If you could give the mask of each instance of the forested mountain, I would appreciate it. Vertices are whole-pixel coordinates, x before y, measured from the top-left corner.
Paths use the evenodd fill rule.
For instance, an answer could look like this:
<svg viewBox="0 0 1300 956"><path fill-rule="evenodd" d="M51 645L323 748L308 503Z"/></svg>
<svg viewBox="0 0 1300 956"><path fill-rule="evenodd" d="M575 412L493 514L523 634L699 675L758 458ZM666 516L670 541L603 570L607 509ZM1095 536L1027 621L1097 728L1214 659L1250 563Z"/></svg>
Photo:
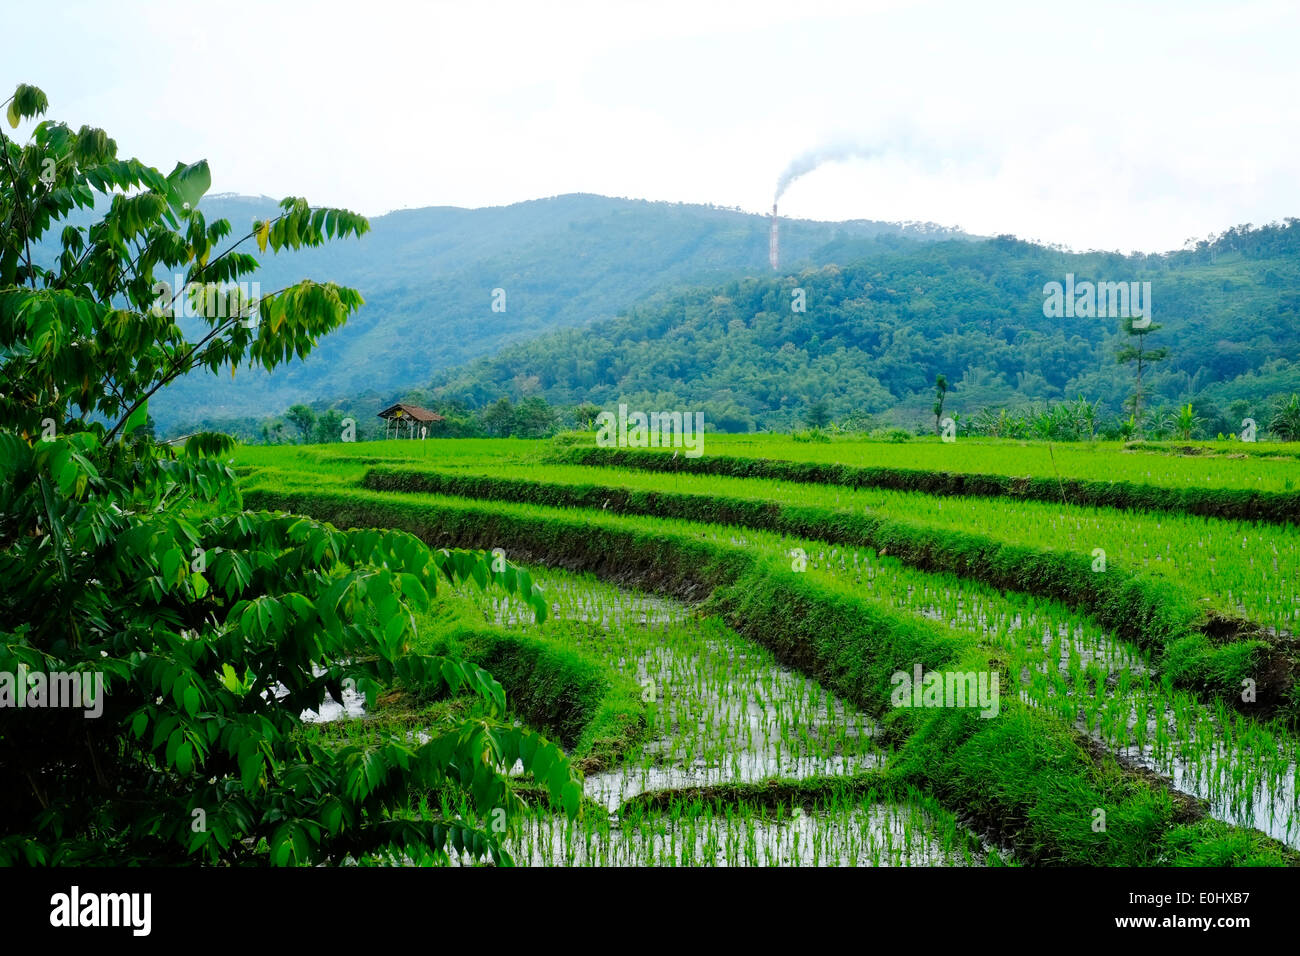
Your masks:
<svg viewBox="0 0 1300 956"><path fill-rule="evenodd" d="M1152 403L1196 401L1202 407L1252 403L1300 389L1300 221L1280 225L1238 228L1190 249L1163 255L1077 254L1003 237L989 240L896 244L888 248L844 238L818 251L837 263L769 276L742 278L650 298L619 317L580 330L559 330L434 377L434 397L480 406L504 396L538 395L555 404L628 402L632 407L704 409L709 426L729 430L796 425L810 406L824 398L834 419L866 414L911 427L928 417L936 374L944 373L951 385L947 408L968 415L985 406L1069 398L1083 394L1114 417L1133 388L1134 370L1115 361L1124 335L1120 318L1044 316L1044 285L1073 274L1078 282L1150 282L1153 330L1145 345L1169 348L1168 358L1147 368L1144 378ZM806 311L795 310L801 289Z"/></svg>
<svg viewBox="0 0 1300 956"><path fill-rule="evenodd" d="M768 218L727 209L576 194L483 209L440 207L398 211L371 218L372 231L360 239L281 255L266 254L257 277L266 293L305 277L323 278L359 289L367 302L344 328L326 338L306 361L290 363L271 374L258 370L189 375L152 401L151 410L164 433L185 430L201 422L273 415L296 402L326 400L373 390L382 394L424 384L435 371L490 354L505 345L562 327L581 327L594 320L610 318L655 291L687 284L713 284L768 270ZM933 225L782 220L782 259L795 267L832 262L839 243L851 241L875 250L954 234ZM245 234L252 220L278 212L272 199L219 195L205 199L200 208L208 219L229 218L236 238Z"/></svg>

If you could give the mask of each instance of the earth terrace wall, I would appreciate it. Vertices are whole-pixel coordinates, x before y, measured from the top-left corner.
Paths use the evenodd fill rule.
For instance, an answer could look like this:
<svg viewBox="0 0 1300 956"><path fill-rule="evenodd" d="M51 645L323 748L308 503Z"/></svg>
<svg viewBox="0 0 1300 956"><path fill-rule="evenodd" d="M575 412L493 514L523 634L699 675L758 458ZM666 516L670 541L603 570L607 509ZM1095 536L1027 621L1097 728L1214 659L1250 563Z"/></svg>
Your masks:
<svg viewBox="0 0 1300 956"><path fill-rule="evenodd" d="M922 620L912 619L825 588L741 549L693 538L556 515L506 513L472 502L438 501L391 494L255 487L244 490L248 506L306 514L339 526L403 529L438 547L508 548L512 557L581 570L684 598L712 593L711 604L736 631L772 649L781 661L816 678L883 721L886 738L897 746L897 778L924 788L983 828L999 833L1026 863L1078 865L1296 865L1300 856L1260 833L1211 820L1163 788L1122 769L1112 757L1092 754L1085 740L1060 721L1007 694L998 717L986 720L969 708L905 709L890 707L891 674L921 665L925 670L993 670L997 665L972 642ZM1106 830L1095 830L1098 809L1105 811Z"/></svg>
<svg viewBox="0 0 1300 956"><path fill-rule="evenodd" d="M369 470L362 485L372 490L435 493L471 498L524 502L553 507L574 507L754 528L831 543L874 548L922 570L948 572L999 588L1047 596L1086 613L1134 644L1155 650L1159 665L1173 682L1260 717L1281 713L1295 723L1294 661L1248 621L1207 613L1190 595L1165 582L1135 577L1113 563L1103 573L1092 572L1090 557L1008 544L966 532L931 528L851 512L709 495L635 490L613 486L562 484L423 470L386 468ZM1245 704L1240 695L1246 678L1255 681L1256 700Z"/></svg>
<svg viewBox="0 0 1300 956"><path fill-rule="evenodd" d="M731 477L750 477L809 483L920 492L943 496L1005 497L1131 510L1180 512L1200 516L1288 524L1300 524L1300 492L1276 492L1241 489L1174 488L1134 483L934 471L711 455L692 459L653 452L621 448L558 447L547 459L559 463L668 472L677 471Z"/></svg>
<svg viewBox="0 0 1300 956"><path fill-rule="evenodd" d="M1295 443L1249 442L1234 441L1229 444L1206 442L1169 442L1129 441L1124 447L1132 450L1167 455L1242 458L1251 457L1256 458L1295 459L1300 458L1300 447Z"/></svg>

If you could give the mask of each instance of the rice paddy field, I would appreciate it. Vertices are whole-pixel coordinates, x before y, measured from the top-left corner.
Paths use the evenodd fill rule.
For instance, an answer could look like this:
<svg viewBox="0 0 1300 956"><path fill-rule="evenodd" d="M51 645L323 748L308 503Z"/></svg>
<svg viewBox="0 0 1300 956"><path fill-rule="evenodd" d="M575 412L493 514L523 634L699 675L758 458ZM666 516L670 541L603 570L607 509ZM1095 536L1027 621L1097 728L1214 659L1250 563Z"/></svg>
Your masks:
<svg viewBox="0 0 1300 956"><path fill-rule="evenodd" d="M555 811L518 777L528 810L507 841L515 863L542 866L1290 866L1300 862L1300 811L1295 784L1300 718L1295 631L1300 615L1300 523L1275 512L1262 519L1181 513L1166 500L1155 510L1023 499L1006 494L965 495L643 467L634 459L572 456L594 436L563 436L555 441L449 440L238 449L233 461L248 507L302 513L346 527L399 528L436 546L496 550L529 570L552 610L542 623L519 598L469 586L440 595L440 611L419 624L425 640L477 659L503 681L512 718L558 738L584 774L583 807L574 818ZM1300 476L1300 460L1285 446L1242 453L1231 442L1199 447L982 443L797 442L785 436L708 436L704 456L992 475L1049 475L1143 489L1192 487L1287 494ZM398 727L415 734L440 711L381 707L371 714L343 707L314 732L354 736Z"/></svg>
<svg viewBox="0 0 1300 956"><path fill-rule="evenodd" d="M822 442L796 440L788 435L707 435L705 455L836 463L864 467L891 467L973 474L1025 475L1138 482L1161 487L1203 487L1285 491L1300 489L1296 467L1300 443L1203 442L1158 444L1148 443L1135 447L1116 442L1060 443L983 439L945 443L935 440L914 440L902 443L847 439Z"/></svg>
<svg viewBox="0 0 1300 956"><path fill-rule="evenodd" d="M572 486L593 485L638 491L660 491L705 497L718 496L869 514L927 526L988 535L1006 543L1091 556L1094 549L1102 549L1109 560L1176 585L1189 585L1202 595L1265 625L1291 630L1300 618L1300 527L1162 513L1157 514L999 498L939 497L919 493L689 474L664 475L656 472L612 468L599 470L563 465L462 463L445 468L449 473Z"/></svg>

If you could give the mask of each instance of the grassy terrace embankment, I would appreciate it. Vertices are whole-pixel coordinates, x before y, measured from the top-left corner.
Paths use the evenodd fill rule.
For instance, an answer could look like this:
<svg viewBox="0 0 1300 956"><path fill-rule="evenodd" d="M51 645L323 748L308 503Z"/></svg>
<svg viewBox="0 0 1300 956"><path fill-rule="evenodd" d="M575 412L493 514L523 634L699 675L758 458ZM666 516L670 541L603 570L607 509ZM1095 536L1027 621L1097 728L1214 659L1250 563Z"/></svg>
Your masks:
<svg viewBox="0 0 1300 956"><path fill-rule="evenodd" d="M1100 547L1110 563L1118 563L1134 574L1161 579L1228 616L1244 616L1262 627L1291 632L1300 620L1300 526L1274 524L996 498L930 496L926 494L751 478L740 478L555 464L458 463L435 467L440 474L475 475L579 486L614 486L640 492L673 492L814 508L966 533L1036 550L1072 553L1091 563ZM365 468L354 470L360 481Z"/></svg>
<svg viewBox="0 0 1300 956"><path fill-rule="evenodd" d="M1239 487L1145 483L1125 480L1098 480L1063 476L1053 473L1004 473L942 470L956 466L957 460L941 463L937 469L900 468L892 465L863 466L831 462L742 457L712 454L697 458L675 457L661 451L573 446L555 450L553 461L585 466L631 468L666 473L681 473L750 478L914 492L942 496L996 497L1140 511L1155 511L1300 525L1300 491ZM1014 459L1002 463L1009 468L1028 464ZM1293 474L1280 481L1300 483L1300 474ZM1300 471L1295 462L1286 462L1283 467L1294 472Z"/></svg>
<svg viewBox="0 0 1300 956"><path fill-rule="evenodd" d="M595 773L616 765L644 735L647 727L646 710L639 685L586 655L554 643L486 625L463 615L435 621L426 617L422 622L430 653L448 653L488 670L503 687L511 711L529 726L556 737L584 773Z"/></svg>
<svg viewBox="0 0 1300 956"><path fill-rule="evenodd" d="M1266 442L1216 441L1203 440L1161 442L1137 440L1128 442L1123 446L1126 451L1138 451L1165 455L1222 457L1236 460L1242 457L1276 459L1300 459L1300 442Z"/></svg>
<svg viewBox="0 0 1300 956"><path fill-rule="evenodd" d="M1300 443L1202 442L1200 454L1188 455L1180 450L1186 443L1054 442L965 437L946 443L931 435L900 442L838 435L823 441L801 440L789 435L762 433L740 434L708 434L703 449L703 458L724 457L835 464L859 468L882 468L1021 477L1116 481L1167 488L1225 488L1278 492L1300 491L1296 457L1300 452ZM554 440L556 445L596 447L596 433L565 433Z"/></svg>
<svg viewBox="0 0 1300 956"><path fill-rule="evenodd" d="M1112 562L1099 574L1090 555L1007 544L991 537L828 508L786 505L773 500L736 498L704 493L689 494L606 485L549 481L546 469L539 469L535 479L436 471L418 468L368 470L363 485L374 490L422 492L491 500L527 502L554 507L584 508L761 529L836 544L858 545L879 550L921 570L949 572L1000 588L1047 596L1085 612L1132 643L1156 651L1158 663L1177 684L1217 697L1252 714L1269 717L1280 711L1292 723L1297 716L1294 646L1248 621L1221 613L1211 613L1189 590L1171 582L1133 574ZM1256 700L1244 703L1241 693L1245 679L1255 681Z"/></svg>
<svg viewBox="0 0 1300 956"><path fill-rule="evenodd" d="M968 708L910 709L890 706L891 674L919 663L927 670L1000 671L1000 662L972 639L786 572L770 557L685 534L644 529L598 514L567 515L534 507L365 491L319 481L315 487L294 487L284 474L252 475L245 492L248 505L306 513L342 526L401 528L437 545L510 548L512 556L557 566L578 568L685 598L712 595L711 605L737 631L772 649L781 661L817 678L882 721L886 739L896 747L891 772L897 780L920 787L1009 841L1024 862L1117 865L1192 863L1294 863L1295 854L1259 833L1207 819L1191 804L1094 750L1075 730L1052 715L1008 696L998 717L986 721ZM1096 810L1105 811L1105 830L1095 829ZM1004 673L1002 686L1016 686Z"/></svg>

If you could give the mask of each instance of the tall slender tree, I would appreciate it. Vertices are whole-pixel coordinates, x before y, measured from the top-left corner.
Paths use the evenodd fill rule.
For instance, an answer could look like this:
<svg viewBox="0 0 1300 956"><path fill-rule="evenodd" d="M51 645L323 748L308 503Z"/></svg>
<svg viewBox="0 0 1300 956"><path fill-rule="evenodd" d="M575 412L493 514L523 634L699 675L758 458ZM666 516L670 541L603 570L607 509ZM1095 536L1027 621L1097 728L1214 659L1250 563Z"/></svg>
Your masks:
<svg viewBox="0 0 1300 956"><path fill-rule="evenodd" d="M1163 327L1158 324L1150 323L1143 327L1134 325L1135 319L1130 317L1123 320L1123 329L1129 340L1119 348L1116 361L1120 364L1135 363L1136 369L1135 386L1134 391L1128 402L1136 421L1142 422L1142 407L1144 396L1143 373L1149 365L1167 358L1169 350L1165 347L1151 347L1145 341L1147 336Z"/></svg>
<svg viewBox="0 0 1300 956"><path fill-rule="evenodd" d="M941 433L941 422L944 404L948 387L948 383L944 374L940 373L936 376L935 386L936 390L936 400L933 407L933 411L936 419L936 434Z"/></svg>

